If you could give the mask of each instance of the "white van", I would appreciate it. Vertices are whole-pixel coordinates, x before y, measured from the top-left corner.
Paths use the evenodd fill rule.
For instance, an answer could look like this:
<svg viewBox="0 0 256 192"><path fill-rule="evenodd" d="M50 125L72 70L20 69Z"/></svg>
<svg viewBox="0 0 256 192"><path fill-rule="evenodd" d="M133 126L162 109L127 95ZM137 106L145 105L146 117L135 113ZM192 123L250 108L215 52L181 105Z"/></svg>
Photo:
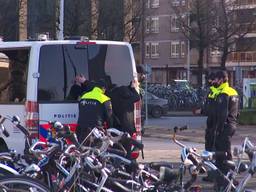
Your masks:
<svg viewBox="0 0 256 192"><path fill-rule="evenodd" d="M123 42L101 41L84 41L64 40L62 41L35 41L13 42L0 42L0 115L19 115L22 120L22 124L26 126L34 136L43 140L47 137L47 123L41 120L59 121L65 124L68 124L75 129L78 117L78 106L77 101L66 100L76 74L83 74L88 80L97 80L107 75L111 76L112 83L119 85L128 85L130 81L137 77L135 62L132 49L130 44ZM15 149L19 152L22 152L24 147L24 137L17 129L13 129L11 125L6 125L7 129L10 133L10 137L5 140L10 148ZM136 103L136 112L135 119L136 129L140 131L140 104ZM140 133L136 136L140 140Z"/></svg>

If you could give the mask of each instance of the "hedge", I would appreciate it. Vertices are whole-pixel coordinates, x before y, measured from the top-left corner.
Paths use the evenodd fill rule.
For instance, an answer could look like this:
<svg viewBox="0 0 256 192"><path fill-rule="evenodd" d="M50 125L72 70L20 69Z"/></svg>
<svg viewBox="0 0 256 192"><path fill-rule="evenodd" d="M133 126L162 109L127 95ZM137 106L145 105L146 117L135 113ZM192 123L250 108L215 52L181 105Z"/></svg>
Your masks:
<svg viewBox="0 0 256 192"><path fill-rule="evenodd" d="M239 120L239 124L244 125L256 125L256 109L242 109L244 110L240 111Z"/></svg>

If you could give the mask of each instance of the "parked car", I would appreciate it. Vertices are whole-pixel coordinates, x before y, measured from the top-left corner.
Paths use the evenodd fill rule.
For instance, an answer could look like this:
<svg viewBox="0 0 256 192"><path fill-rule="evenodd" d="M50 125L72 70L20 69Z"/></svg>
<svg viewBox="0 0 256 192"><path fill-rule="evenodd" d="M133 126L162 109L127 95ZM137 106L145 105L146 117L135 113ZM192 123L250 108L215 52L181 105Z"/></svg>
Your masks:
<svg viewBox="0 0 256 192"><path fill-rule="evenodd" d="M145 94L147 94L148 113L150 115L155 118L158 118L167 113L168 109L168 100L166 99L160 98L153 94L148 92L147 92L144 94L143 99L143 110L145 110L146 99L146 95Z"/></svg>

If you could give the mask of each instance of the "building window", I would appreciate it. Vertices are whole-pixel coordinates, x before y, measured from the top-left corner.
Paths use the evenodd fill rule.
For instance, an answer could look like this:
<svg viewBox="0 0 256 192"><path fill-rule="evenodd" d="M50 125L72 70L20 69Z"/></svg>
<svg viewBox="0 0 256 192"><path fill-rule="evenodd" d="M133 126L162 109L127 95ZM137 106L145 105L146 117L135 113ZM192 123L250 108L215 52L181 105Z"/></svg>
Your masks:
<svg viewBox="0 0 256 192"><path fill-rule="evenodd" d="M159 6L159 0L152 0L152 2L151 7L154 8L158 8Z"/></svg>
<svg viewBox="0 0 256 192"><path fill-rule="evenodd" d="M146 33L149 33L150 32L151 24L151 20L149 16L148 18L147 16L146 21L145 27Z"/></svg>
<svg viewBox="0 0 256 192"><path fill-rule="evenodd" d="M173 0L172 2L172 6L185 6L186 4L186 0Z"/></svg>
<svg viewBox="0 0 256 192"><path fill-rule="evenodd" d="M186 4L186 0L181 0L181 6L185 6Z"/></svg>
<svg viewBox="0 0 256 192"><path fill-rule="evenodd" d="M146 8L150 8L150 0L147 0L146 3Z"/></svg>
<svg viewBox="0 0 256 192"><path fill-rule="evenodd" d="M151 58L158 58L159 56L159 43L151 43Z"/></svg>
<svg viewBox="0 0 256 192"><path fill-rule="evenodd" d="M180 4L179 0L173 0L172 2L172 6L179 6Z"/></svg>
<svg viewBox="0 0 256 192"><path fill-rule="evenodd" d="M145 46L145 57L148 58L150 57L150 53L151 51L150 47L150 43L146 43Z"/></svg>
<svg viewBox="0 0 256 192"><path fill-rule="evenodd" d="M185 42L183 41L182 40L180 44L181 50L181 57L185 57Z"/></svg>
<svg viewBox="0 0 256 192"><path fill-rule="evenodd" d="M179 31L179 27L178 20L177 16L173 16L175 15L171 16L171 32L178 32Z"/></svg>
<svg viewBox="0 0 256 192"><path fill-rule="evenodd" d="M180 42L178 41L172 41L171 44L171 58L178 58L180 53Z"/></svg>
<svg viewBox="0 0 256 192"><path fill-rule="evenodd" d="M220 48L215 47L211 47L210 50L210 55L213 57L219 57L221 54L220 50L218 49Z"/></svg>
<svg viewBox="0 0 256 192"><path fill-rule="evenodd" d="M159 31L159 18L157 17L152 17L151 20L151 32L154 33L158 33Z"/></svg>

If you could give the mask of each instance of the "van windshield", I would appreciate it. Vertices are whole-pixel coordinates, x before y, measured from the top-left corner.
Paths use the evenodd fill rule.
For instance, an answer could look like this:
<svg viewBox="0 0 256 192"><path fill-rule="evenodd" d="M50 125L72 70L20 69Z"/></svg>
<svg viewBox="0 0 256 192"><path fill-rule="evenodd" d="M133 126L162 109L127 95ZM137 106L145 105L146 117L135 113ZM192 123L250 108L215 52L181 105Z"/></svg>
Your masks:
<svg viewBox="0 0 256 192"><path fill-rule="evenodd" d="M106 77L110 77L113 84L122 85L128 85L133 77L133 69L130 52L127 46L115 45L103 45L95 44L79 47L74 44L61 44L57 45L43 45L40 50L39 69L40 76L38 84L38 101L49 101L56 102L61 101L66 101L77 74L82 74L91 81L96 81L100 79L106 79Z"/></svg>

